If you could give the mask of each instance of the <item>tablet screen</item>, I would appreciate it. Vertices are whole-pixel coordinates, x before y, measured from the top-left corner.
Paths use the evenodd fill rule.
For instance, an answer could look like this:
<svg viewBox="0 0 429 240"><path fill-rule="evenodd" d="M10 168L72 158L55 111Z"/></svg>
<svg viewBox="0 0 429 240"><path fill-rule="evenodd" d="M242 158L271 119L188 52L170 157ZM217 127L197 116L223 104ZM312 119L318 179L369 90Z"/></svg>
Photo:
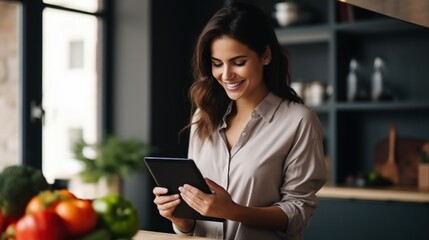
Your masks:
<svg viewBox="0 0 429 240"><path fill-rule="evenodd" d="M201 173L192 159L182 158L151 157L150 157L145 157L145 162L157 186L168 188L168 194L178 194L179 192L178 188L186 184L191 185L206 193L211 194L211 190L207 185ZM221 219L203 216L187 205L185 201L181 199L181 203L176 208L173 214L177 217L202 220L219 221L225 221Z"/></svg>

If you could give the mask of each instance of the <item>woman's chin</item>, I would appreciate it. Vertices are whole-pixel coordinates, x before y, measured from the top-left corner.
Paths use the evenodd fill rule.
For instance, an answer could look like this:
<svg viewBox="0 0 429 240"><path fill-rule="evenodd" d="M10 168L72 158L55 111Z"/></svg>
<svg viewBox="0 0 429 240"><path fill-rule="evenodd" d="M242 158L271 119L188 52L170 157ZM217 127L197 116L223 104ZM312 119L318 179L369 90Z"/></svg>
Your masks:
<svg viewBox="0 0 429 240"><path fill-rule="evenodd" d="M229 89L225 87L224 86L224 91L225 89L226 93L231 100L237 100L242 97L243 93L244 93L246 88L243 87L245 86L240 86L239 88L235 89Z"/></svg>
<svg viewBox="0 0 429 240"><path fill-rule="evenodd" d="M228 97L232 100L234 101L238 100L241 96L242 95L241 91L240 93L233 93L227 92Z"/></svg>

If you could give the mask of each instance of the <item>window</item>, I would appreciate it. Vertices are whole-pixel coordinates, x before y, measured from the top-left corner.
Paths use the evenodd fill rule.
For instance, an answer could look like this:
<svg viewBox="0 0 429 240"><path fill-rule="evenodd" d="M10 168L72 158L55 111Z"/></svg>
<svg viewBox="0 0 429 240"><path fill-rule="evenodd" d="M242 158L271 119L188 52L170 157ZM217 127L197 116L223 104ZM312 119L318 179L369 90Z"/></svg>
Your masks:
<svg viewBox="0 0 429 240"><path fill-rule="evenodd" d="M57 178L61 179L76 175L81 169L80 163L73 158L72 147L77 138L82 137L89 142L97 142L101 133L100 120L101 112L99 98L101 94L101 72L98 68L98 59L102 59L99 52L101 41L99 41L99 23L96 16L47 7L43 12L43 98L42 103L45 113L42 134L42 141L43 171L48 181L53 182Z"/></svg>
<svg viewBox="0 0 429 240"><path fill-rule="evenodd" d="M106 27L112 20L111 7L112 0L7 0L0 0L0 113L0 125L0 172L6 165L19 164L31 165L42 169L49 182L53 182L55 178L64 178L79 171L79 166L73 158L71 148L76 140L81 137L90 142L95 142L103 135L103 131L110 131L109 113L106 109L111 75L109 71L111 44L111 28Z"/></svg>

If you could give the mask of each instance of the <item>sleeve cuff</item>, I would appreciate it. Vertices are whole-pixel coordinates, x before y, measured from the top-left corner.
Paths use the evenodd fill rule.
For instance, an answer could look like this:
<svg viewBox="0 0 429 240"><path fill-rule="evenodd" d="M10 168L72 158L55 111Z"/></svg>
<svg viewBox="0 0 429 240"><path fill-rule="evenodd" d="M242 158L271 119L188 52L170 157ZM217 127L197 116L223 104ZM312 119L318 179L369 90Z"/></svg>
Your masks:
<svg viewBox="0 0 429 240"><path fill-rule="evenodd" d="M174 232L179 235L187 236L191 236L193 235L196 223L196 221L195 219L192 227L190 231L188 232L183 232L177 228L175 224L172 224Z"/></svg>

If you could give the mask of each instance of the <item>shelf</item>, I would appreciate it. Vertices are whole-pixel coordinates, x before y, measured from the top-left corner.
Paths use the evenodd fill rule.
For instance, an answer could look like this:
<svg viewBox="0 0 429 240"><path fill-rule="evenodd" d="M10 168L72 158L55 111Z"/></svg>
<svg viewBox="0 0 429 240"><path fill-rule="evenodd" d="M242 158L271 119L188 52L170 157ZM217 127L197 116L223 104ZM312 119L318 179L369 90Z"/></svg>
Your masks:
<svg viewBox="0 0 429 240"><path fill-rule="evenodd" d="M411 31L422 30L423 28L414 24L413 24L399 20L393 19L388 19L386 20L383 19L379 20L369 20L352 22L340 23L335 26L336 30L342 32L354 33L359 34L372 34L376 33L378 34L392 32L399 33L397 32Z"/></svg>
<svg viewBox="0 0 429 240"><path fill-rule="evenodd" d="M425 102L410 102L394 101L389 102L344 102L335 104L336 110L353 111L390 111L394 110L394 111L398 110L402 111L415 110L429 110L429 101Z"/></svg>
<svg viewBox="0 0 429 240"><path fill-rule="evenodd" d="M328 113L330 110L332 105L329 103L323 103L321 104L316 106L310 105L308 105L308 107L317 113Z"/></svg>
<svg viewBox="0 0 429 240"><path fill-rule="evenodd" d="M310 43L325 42L329 41L331 34L329 27L325 25L319 25L315 26L299 26L294 27L294 26L276 29L276 33L280 44L297 44Z"/></svg>
<svg viewBox="0 0 429 240"><path fill-rule="evenodd" d="M317 193L318 197L325 198L335 198L353 200L365 200L386 201L409 202L425 203L429 203L429 190L420 190L416 188L401 188L397 187L391 188L361 188L345 187L329 186L325 186Z"/></svg>

